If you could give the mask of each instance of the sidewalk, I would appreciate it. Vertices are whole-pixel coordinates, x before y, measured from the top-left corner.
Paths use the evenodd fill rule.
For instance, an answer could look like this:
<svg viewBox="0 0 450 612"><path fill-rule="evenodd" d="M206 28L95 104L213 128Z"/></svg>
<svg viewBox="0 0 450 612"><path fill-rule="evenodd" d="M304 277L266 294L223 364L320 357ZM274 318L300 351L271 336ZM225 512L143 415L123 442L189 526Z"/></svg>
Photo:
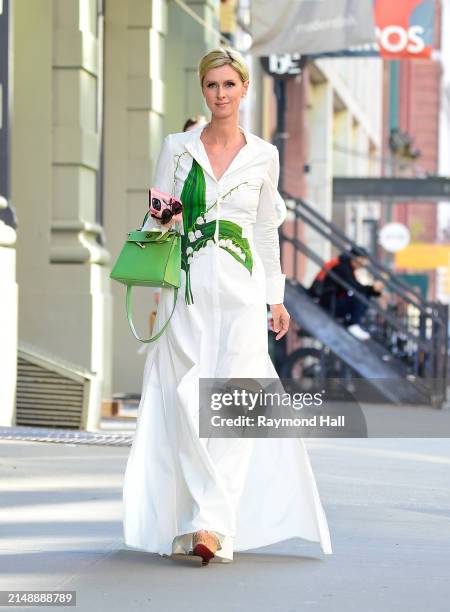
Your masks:
<svg viewBox="0 0 450 612"><path fill-rule="evenodd" d="M295 610L379 612L443 612L449 609L450 587L448 580L450 517L450 441L446 439L339 439L317 439L306 441L330 527L334 555L323 555L318 544L295 539L253 551L236 554L233 564L215 564L205 568L180 565L158 556L125 548L122 538L121 488L129 447L121 446L0 440L0 476L2 493L0 507L0 589L77 590L77 610L188 612L199 609L199 601L204 601L206 609L231 612L238 610L287 611Z"/></svg>

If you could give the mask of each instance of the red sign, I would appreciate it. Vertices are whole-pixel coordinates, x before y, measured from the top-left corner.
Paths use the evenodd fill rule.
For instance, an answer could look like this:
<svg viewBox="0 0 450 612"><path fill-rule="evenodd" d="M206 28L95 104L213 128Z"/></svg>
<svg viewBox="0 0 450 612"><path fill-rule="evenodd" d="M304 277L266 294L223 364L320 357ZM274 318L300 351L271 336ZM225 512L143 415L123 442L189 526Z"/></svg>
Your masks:
<svg viewBox="0 0 450 612"><path fill-rule="evenodd" d="M435 9L434 0L376 0L374 5L377 40L379 47L379 52L381 56L388 59L407 58L430 58L432 52Z"/></svg>

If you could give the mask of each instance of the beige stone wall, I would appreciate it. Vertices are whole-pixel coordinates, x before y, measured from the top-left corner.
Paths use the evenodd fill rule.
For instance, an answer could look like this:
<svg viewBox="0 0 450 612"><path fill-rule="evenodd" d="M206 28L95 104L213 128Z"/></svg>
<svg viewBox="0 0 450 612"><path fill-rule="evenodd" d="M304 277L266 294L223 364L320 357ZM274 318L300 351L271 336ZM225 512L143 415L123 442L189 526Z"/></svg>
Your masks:
<svg viewBox="0 0 450 612"><path fill-rule="evenodd" d="M168 34L166 44L166 100L165 111L166 119L165 126L168 133L181 131L185 121L189 117L202 114L209 118L209 110L204 102L197 74L198 64L201 57L219 43L219 39L213 32L203 29L199 23L185 14L175 2L169 2L169 9ZM189 0L185 2L207 23L212 27L219 28L218 4L212 0Z"/></svg>
<svg viewBox="0 0 450 612"><path fill-rule="evenodd" d="M62 2L47 0L16 0L15 5L14 28L14 105L12 133L12 197L18 212L17 275L20 288L19 313L19 339L86 368L96 373L94 388L97 409L89 417L88 428L95 427L99 417L101 399L111 395L111 352L108 348L111 328L108 252L96 241L102 230L96 221L96 184L99 161L99 138L97 121L99 53L96 26L96 0L74 0Z"/></svg>
<svg viewBox="0 0 450 612"><path fill-rule="evenodd" d="M17 369L17 332L18 288L16 282L16 254L15 250L16 234L15 229L6 225L0 218L0 426L8 426L14 423L14 413ZM3 111L3 107L8 108L9 88L11 81L8 67L2 73L0 83L0 128L2 136L8 134L8 117ZM5 209L8 205L3 189L7 191L7 185L1 184L0 189L0 210ZM7 19L11 20L4 4L0 0L0 16L3 25ZM1 145L7 147L7 140L2 140ZM4 153L2 149L0 158L4 160Z"/></svg>
<svg viewBox="0 0 450 612"><path fill-rule="evenodd" d="M0 426L8 426L14 424L14 414L17 362L17 330L18 290L15 277L16 266L15 262L16 254L15 250L16 232L0 220L0 319L1 323L0 328ZM6 200L0 195L0 208L5 208Z"/></svg>

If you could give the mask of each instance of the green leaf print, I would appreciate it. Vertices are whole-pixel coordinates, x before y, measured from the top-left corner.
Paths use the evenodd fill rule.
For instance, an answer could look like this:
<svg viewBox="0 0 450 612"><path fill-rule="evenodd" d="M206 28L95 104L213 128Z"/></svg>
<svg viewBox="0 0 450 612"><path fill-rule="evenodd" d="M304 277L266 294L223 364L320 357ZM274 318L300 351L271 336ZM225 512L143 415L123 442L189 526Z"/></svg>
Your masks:
<svg viewBox="0 0 450 612"><path fill-rule="evenodd" d="M194 303L190 281L190 264L193 254L206 247L207 243L214 242L214 236L216 228L216 221L206 222L205 216L206 208L205 194L207 189L202 167L193 159L192 167L184 183L180 198L183 204L183 222L184 234L182 238L182 257L181 266L186 274L186 281L185 300L186 304ZM246 268L251 274L253 265L253 258L248 240L242 236L242 227L230 220L219 220L219 246L227 252Z"/></svg>
<svg viewBox="0 0 450 612"><path fill-rule="evenodd" d="M206 211L205 195L206 191L206 183L202 168L194 158L193 160L192 167L184 183L182 192L180 198L184 206L183 211L183 222L184 230L192 228L197 218Z"/></svg>
<svg viewBox="0 0 450 612"><path fill-rule="evenodd" d="M253 265L253 260L251 251L248 240L242 236L242 228L237 224L229 220L219 220L219 246L232 255L237 261L245 266L251 274ZM201 225L200 228L204 236L208 239L214 238L216 226L215 221L211 221ZM226 241L230 241L230 244L220 244L221 241Z"/></svg>
<svg viewBox="0 0 450 612"><path fill-rule="evenodd" d="M193 299L190 282L190 265L186 251L190 243L188 233L194 229L196 219L205 212L206 208L205 196L206 190L206 183L202 168L193 158L192 167L184 183L180 198L183 204L183 223L184 233L181 244L182 255L181 268L186 272L186 279L185 300L186 304L193 304Z"/></svg>

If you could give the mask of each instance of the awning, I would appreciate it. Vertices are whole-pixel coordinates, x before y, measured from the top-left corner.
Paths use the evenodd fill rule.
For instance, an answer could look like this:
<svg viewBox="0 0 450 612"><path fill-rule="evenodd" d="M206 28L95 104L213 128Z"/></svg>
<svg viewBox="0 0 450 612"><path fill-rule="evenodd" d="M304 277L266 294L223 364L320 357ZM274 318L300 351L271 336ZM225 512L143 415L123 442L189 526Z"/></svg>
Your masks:
<svg viewBox="0 0 450 612"><path fill-rule="evenodd" d="M336 56L375 56L390 59L433 59L436 54L433 49L434 27L436 7L436 0L252 0L252 34L254 43L251 49L252 54L262 56L274 54L280 55L297 53L316 57L325 55Z"/></svg>
<svg viewBox="0 0 450 612"><path fill-rule="evenodd" d="M310 54L347 49L352 46L375 43L375 26L372 0L252 0L252 24L251 28L253 43L250 53L260 56L274 54L293 53Z"/></svg>

